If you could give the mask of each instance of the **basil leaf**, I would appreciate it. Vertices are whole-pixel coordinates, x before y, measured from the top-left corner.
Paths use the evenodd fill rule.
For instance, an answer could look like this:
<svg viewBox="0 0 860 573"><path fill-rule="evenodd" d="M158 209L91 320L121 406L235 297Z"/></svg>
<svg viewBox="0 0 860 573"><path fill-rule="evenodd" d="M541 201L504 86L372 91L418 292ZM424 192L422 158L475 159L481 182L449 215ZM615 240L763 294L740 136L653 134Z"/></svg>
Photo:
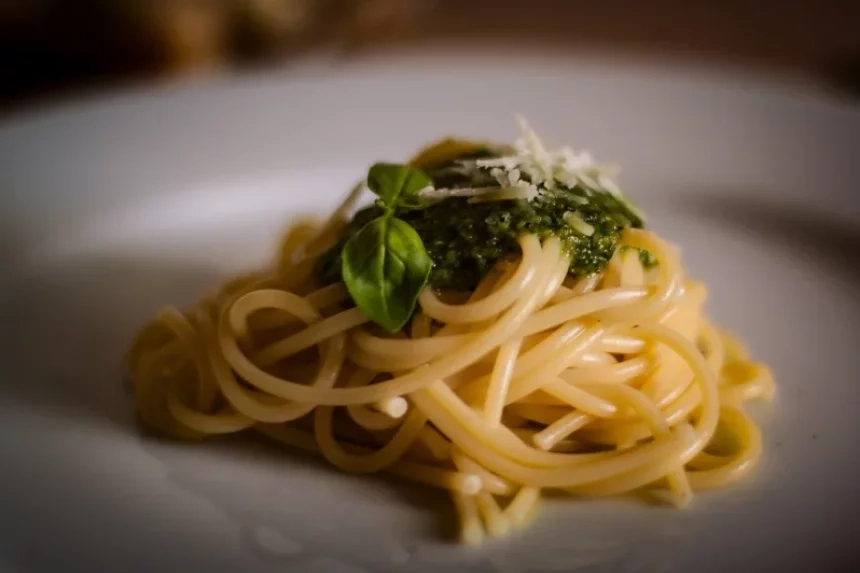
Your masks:
<svg viewBox="0 0 860 573"><path fill-rule="evenodd" d="M424 208L429 204L418 195L419 191L433 184L427 175L421 171L402 164L378 163L372 166L368 173L367 184L370 190L379 197L379 206L391 212L398 207L411 210Z"/></svg>
<svg viewBox="0 0 860 573"><path fill-rule="evenodd" d="M360 310L373 321L392 333L400 330L410 318L414 310L418 296L428 279L432 264L419 235L408 223L396 218L384 215L367 224L346 243L342 252L342 277L352 298Z"/></svg>

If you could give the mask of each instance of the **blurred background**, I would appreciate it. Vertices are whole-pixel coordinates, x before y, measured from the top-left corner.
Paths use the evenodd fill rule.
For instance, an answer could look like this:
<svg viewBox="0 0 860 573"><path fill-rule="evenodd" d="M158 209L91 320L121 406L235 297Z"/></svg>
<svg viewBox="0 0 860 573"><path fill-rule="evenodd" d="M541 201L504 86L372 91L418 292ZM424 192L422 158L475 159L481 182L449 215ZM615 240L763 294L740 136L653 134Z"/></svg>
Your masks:
<svg viewBox="0 0 860 573"><path fill-rule="evenodd" d="M747 67L772 73L809 75L849 90L860 90L860 2L846 0L369 0L0 0L0 67L3 77L0 93L0 110L151 78L283 65L293 59L319 50L345 58L382 51L491 49L498 47L520 50L564 50L574 54L597 54L631 58L660 58Z"/></svg>

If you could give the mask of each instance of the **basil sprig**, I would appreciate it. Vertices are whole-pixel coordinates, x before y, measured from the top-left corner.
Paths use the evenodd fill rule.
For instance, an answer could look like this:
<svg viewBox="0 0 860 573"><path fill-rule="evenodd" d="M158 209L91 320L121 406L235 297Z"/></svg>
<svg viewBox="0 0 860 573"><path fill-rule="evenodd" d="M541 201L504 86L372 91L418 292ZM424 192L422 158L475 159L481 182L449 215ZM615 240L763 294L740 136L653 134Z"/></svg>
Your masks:
<svg viewBox="0 0 860 573"><path fill-rule="evenodd" d="M368 187L378 198L376 202L383 214L369 222L345 244L341 254L343 279L352 298L360 310L372 320L390 332L400 331L413 313L418 296L428 280L432 262L418 233L406 222L394 216L396 209L421 209L427 206L418 193L432 182L422 171L399 164L377 163L370 168L367 180Z"/></svg>
<svg viewBox="0 0 860 573"><path fill-rule="evenodd" d="M432 182L424 172L402 164L376 163L369 170L367 180L368 188L379 197L376 204L387 212L391 212L398 207L411 210L423 209L429 204L418 195L420 191L431 186Z"/></svg>

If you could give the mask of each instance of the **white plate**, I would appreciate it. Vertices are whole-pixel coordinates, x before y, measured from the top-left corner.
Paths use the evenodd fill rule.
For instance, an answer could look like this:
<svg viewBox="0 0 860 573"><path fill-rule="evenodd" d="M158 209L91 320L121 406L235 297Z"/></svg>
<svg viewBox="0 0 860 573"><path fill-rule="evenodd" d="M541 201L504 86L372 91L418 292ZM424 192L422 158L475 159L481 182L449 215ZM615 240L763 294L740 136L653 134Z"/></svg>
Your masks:
<svg viewBox="0 0 860 573"><path fill-rule="evenodd" d="M11 120L0 128L0 259L3 269L0 296L2 409L0 514L2 562L29 571L427 571L450 570L517 572L564 571L785 571L827 564L836 572L860 555L853 531L860 480L860 383L858 379L860 206L858 199L860 126L858 109L803 87L723 75L521 58L502 64L477 57L450 61L420 60L357 62L345 67L121 95ZM765 425L766 459L752 481L697 497L689 510L679 511L627 501L549 502L532 528L476 551L455 547L442 536L451 519L445 499L386 481L340 475L319 464L255 443L171 444L141 437L133 423L129 396L121 384L118 359L136 325L162 302L185 303L219 276L265 260L286 220L298 212L325 212L374 159L402 159L423 142L450 133L510 139L518 111L549 139L590 148L598 157L624 164L622 183L651 216L651 225L681 245L690 271L711 284L710 310L718 320L747 339L757 357L773 365L779 387L777 403L758 412Z"/></svg>

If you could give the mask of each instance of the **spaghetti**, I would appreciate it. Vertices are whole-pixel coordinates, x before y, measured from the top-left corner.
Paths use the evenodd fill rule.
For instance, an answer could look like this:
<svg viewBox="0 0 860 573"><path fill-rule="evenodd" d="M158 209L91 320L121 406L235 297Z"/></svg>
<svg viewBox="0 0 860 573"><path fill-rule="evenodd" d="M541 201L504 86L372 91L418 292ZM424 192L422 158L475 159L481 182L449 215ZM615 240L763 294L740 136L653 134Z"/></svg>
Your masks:
<svg viewBox="0 0 860 573"><path fill-rule="evenodd" d="M762 442L757 426L741 409L748 399L773 396L774 384L767 368L751 361L743 346L711 324L702 311L707 289L684 273L677 250L649 230L625 227L611 260L600 272L577 278L569 273L571 259L554 236L519 235L519 254L499 260L463 301L428 286L421 291L416 311L406 327L395 335L382 330L354 305L343 283L320 286L312 269L341 232L361 190L357 187L328 221L302 220L285 235L277 260L267 269L232 280L187 310L162 309L140 330L126 358L135 389L135 406L143 423L177 439L196 439L251 429L287 446L314 452L342 471L362 474L384 472L449 491L459 516L462 541L474 544L528 522L545 488L589 496L605 496L640 490L682 507L696 490L724 486L747 475L761 456ZM646 269L636 249L648 250L660 264Z"/></svg>

